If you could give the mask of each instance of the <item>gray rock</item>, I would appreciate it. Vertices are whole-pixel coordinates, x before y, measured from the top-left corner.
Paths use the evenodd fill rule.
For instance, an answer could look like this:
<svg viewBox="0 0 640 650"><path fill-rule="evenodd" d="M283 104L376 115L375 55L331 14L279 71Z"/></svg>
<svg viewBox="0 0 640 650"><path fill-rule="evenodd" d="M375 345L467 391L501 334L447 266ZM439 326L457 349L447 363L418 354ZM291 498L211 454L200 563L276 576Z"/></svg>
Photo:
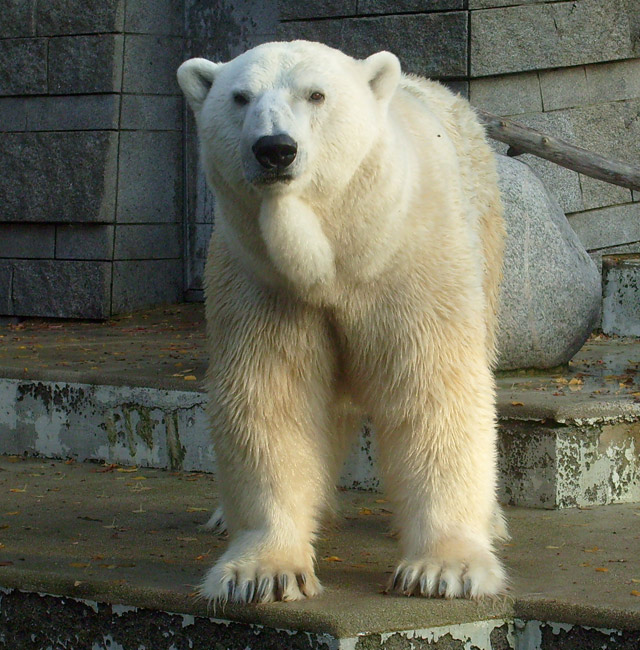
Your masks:
<svg viewBox="0 0 640 650"><path fill-rule="evenodd" d="M0 258L13 258L44 259L53 257L55 250L55 226L51 224L31 224L9 223L0 223Z"/></svg>
<svg viewBox="0 0 640 650"><path fill-rule="evenodd" d="M601 278L594 263L571 228L559 205L549 194L542 183L526 164L510 158L498 155L498 167L508 235L505 256L504 277L502 286L499 337L499 369L554 367L567 362L580 348L598 321L601 302Z"/></svg>
<svg viewBox="0 0 640 650"><path fill-rule="evenodd" d="M0 11L0 32L3 38L36 36L35 13L35 0L4 0L2 11Z"/></svg>
<svg viewBox="0 0 640 650"><path fill-rule="evenodd" d="M314 2L301 2L298 0L279 0L278 4L280 13L281 19L285 20L294 19L302 19L341 16L354 16L357 12L357 4L356 0L317 0Z"/></svg>
<svg viewBox="0 0 640 650"><path fill-rule="evenodd" d="M124 24L124 0L48 0L44 2L37 2L37 26L39 35L61 35L118 32L122 31Z"/></svg>
<svg viewBox="0 0 640 650"><path fill-rule="evenodd" d="M114 314L128 312L133 310L164 303L174 303L183 299L183 265L181 259L170 259L168 260L151 260L115 261L113 267L113 279L112 310Z"/></svg>
<svg viewBox="0 0 640 650"><path fill-rule="evenodd" d="M102 224L57 224L56 229L56 258L71 260L103 260L108 261L113 259L114 237L114 226Z"/></svg>
<svg viewBox="0 0 640 650"><path fill-rule="evenodd" d="M277 31L279 40L303 39L323 42L357 58L364 58L375 52L382 50L392 51L400 58L404 71L437 78L465 77L467 73L467 12L451 11L442 13L378 16L361 18L330 19L314 21L295 21L282 23Z"/></svg>
<svg viewBox="0 0 640 650"><path fill-rule="evenodd" d="M358 0L358 14L367 14L386 13L391 14L409 12L426 12L461 9L465 9L464 0L430 0L426 2L423 0Z"/></svg>
<svg viewBox="0 0 640 650"><path fill-rule="evenodd" d="M126 38L124 56L124 67L122 87L124 93L167 94L181 94L176 79L175 71L183 59L183 38L171 36L159 36L144 34L127 34Z"/></svg>

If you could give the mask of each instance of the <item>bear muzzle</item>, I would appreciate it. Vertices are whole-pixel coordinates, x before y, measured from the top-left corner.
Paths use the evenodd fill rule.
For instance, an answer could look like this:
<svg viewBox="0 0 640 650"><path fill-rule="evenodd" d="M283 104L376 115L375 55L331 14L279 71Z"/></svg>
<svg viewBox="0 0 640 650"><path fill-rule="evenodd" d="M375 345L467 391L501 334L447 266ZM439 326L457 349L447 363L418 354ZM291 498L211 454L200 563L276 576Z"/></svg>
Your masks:
<svg viewBox="0 0 640 650"><path fill-rule="evenodd" d="M255 157L262 168L270 172L276 176L282 175L285 170L292 164L296 157L297 153L297 144L288 134L281 134L260 137L252 146L252 150Z"/></svg>

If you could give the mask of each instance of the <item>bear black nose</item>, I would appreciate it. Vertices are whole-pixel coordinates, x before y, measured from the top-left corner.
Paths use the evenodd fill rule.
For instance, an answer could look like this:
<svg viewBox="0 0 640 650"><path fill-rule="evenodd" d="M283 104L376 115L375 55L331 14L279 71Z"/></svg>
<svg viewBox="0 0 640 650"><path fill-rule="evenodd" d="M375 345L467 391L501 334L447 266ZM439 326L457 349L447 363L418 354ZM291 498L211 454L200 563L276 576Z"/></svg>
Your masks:
<svg viewBox="0 0 640 650"><path fill-rule="evenodd" d="M291 137L285 134L277 134L279 135L265 136L258 139L252 147L253 152L260 165L264 168L270 170L275 169L280 170L289 166L295 159L297 152L297 144Z"/></svg>

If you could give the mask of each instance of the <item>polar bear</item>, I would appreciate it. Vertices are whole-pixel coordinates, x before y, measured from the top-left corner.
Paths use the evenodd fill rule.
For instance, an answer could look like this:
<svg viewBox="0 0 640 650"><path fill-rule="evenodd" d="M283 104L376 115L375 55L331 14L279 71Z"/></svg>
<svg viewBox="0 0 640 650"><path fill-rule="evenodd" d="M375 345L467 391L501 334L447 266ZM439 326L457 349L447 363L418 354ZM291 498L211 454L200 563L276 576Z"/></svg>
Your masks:
<svg viewBox="0 0 640 650"><path fill-rule="evenodd" d="M263 602L304 599L322 592L314 570L314 540L353 436L365 414L371 418L378 438L384 484L393 503L402 554L389 588L408 595L476 598L502 592L506 573L495 555L495 540L506 532L496 497L496 413L492 367L495 357L496 308L504 234L494 161L483 132L467 102L435 82L403 75L397 57L384 51L360 61L319 43L296 41L263 44L224 64L194 58L180 65L177 78L197 121L203 167L216 199L216 220L205 273L210 366L208 374L209 410L223 506L231 543L200 586L202 596L217 602Z"/></svg>

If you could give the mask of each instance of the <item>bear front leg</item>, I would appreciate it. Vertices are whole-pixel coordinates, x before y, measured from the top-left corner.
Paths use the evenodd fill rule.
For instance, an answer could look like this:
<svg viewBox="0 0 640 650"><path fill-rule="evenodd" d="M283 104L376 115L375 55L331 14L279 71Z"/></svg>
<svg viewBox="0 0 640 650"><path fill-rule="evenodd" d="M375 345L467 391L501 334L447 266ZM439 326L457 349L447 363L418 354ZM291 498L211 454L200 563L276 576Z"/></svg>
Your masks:
<svg viewBox="0 0 640 650"><path fill-rule="evenodd" d="M330 457L327 416L333 372L332 352L319 315L301 303L251 285L244 277L236 276L233 280L234 295L218 294L207 304L211 359L208 378L210 395L209 412L216 455L222 505L230 540L227 550L208 573L200 588L200 595L214 602L261 603L280 600L298 600L318 594L322 588L315 574L313 541L328 491L327 461ZM228 270L221 269L216 281L224 284Z"/></svg>
<svg viewBox="0 0 640 650"><path fill-rule="evenodd" d="M481 350L474 350L472 344L456 358L454 342L430 352L428 366L417 347L408 373L399 365L395 371L395 383L385 391L385 399L379 399L376 420L379 430L381 461L385 483L395 507L396 523L399 529L402 558L390 582L390 589L408 595L475 598L500 594L505 587L505 573L494 552L494 540L506 533L496 497L496 439L493 380Z"/></svg>

